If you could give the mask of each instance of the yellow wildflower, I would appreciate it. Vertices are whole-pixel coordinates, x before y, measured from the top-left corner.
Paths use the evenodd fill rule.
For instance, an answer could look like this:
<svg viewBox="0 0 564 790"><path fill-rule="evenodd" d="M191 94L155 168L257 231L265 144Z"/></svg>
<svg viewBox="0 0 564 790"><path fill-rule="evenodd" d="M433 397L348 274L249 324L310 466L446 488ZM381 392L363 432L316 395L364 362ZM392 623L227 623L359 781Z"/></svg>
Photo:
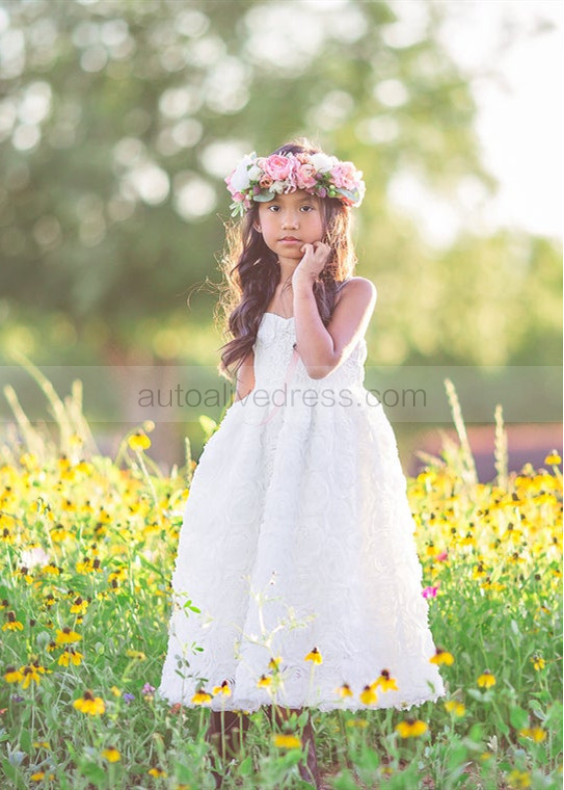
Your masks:
<svg viewBox="0 0 564 790"><path fill-rule="evenodd" d="M228 696L232 695L231 689L227 680L224 680L220 686L216 686L212 689L214 695L221 694Z"/></svg>
<svg viewBox="0 0 564 790"><path fill-rule="evenodd" d="M20 668L20 672L22 673L22 682L21 684L23 689L27 688L31 685L32 681L35 681L36 685L39 685L40 680L40 676L37 668L32 665L26 665Z"/></svg>
<svg viewBox="0 0 564 790"><path fill-rule="evenodd" d="M131 649L127 649L126 652L126 656L136 659L141 660L146 659L146 653L145 655L142 651L138 651Z"/></svg>
<svg viewBox="0 0 564 790"><path fill-rule="evenodd" d="M76 597L70 609L70 613L76 613L81 614L85 613L89 605L89 601L82 599L81 595Z"/></svg>
<svg viewBox="0 0 564 790"><path fill-rule="evenodd" d="M69 627L64 627L62 630L57 628L56 644L64 644L76 642L81 640L82 636L73 630Z"/></svg>
<svg viewBox="0 0 564 790"><path fill-rule="evenodd" d="M167 773L163 770L158 768L152 768L148 770L149 774L154 777L166 777Z"/></svg>
<svg viewBox="0 0 564 790"><path fill-rule="evenodd" d="M488 688L495 685L496 681L495 676L487 669L478 677L477 681L478 685L482 687Z"/></svg>
<svg viewBox="0 0 564 790"><path fill-rule="evenodd" d="M439 664L443 664L452 665L454 662L454 658L451 653L446 651L441 648L437 647L436 652L434 656L430 658L430 663Z"/></svg>
<svg viewBox="0 0 564 790"><path fill-rule="evenodd" d="M275 734L273 737L273 741L275 746L281 748L293 749L296 748L301 748L302 744L300 739L296 736L291 734Z"/></svg>
<svg viewBox="0 0 564 790"><path fill-rule="evenodd" d="M447 700L444 705L447 712L451 712L456 716L461 717L465 715L466 709L463 703L461 703L456 700Z"/></svg>
<svg viewBox="0 0 564 790"><path fill-rule="evenodd" d="M531 777L529 773L525 772L521 772L516 769L511 772L508 777L510 782L513 787L518 788L527 788L531 786Z"/></svg>
<svg viewBox="0 0 564 790"><path fill-rule="evenodd" d="M59 658L57 663L62 666L67 666L71 663L76 666L80 665L84 656L84 655L76 651L72 648L66 648L63 652Z"/></svg>
<svg viewBox="0 0 564 790"><path fill-rule="evenodd" d="M367 705L371 705L376 703L378 699L375 689L369 685L365 685L363 690L359 696L360 701Z"/></svg>
<svg viewBox="0 0 564 790"><path fill-rule="evenodd" d="M379 685L383 691L394 690L399 690L398 688L396 679L390 676L389 670L383 668L380 675L377 679L372 685L375 690Z"/></svg>
<svg viewBox="0 0 564 790"><path fill-rule="evenodd" d="M544 463L548 465L556 465L561 464L562 460L560 456L555 449L548 454L544 460Z"/></svg>
<svg viewBox="0 0 564 790"><path fill-rule="evenodd" d="M402 738L414 737L418 737L424 733L428 728L426 723L417 719L408 718L398 724L395 728Z"/></svg>
<svg viewBox="0 0 564 790"><path fill-rule="evenodd" d="M539 727L535 727L533 728L524 728L519 730L519 734L525 737L531 738L536 742L541 742L546 739L546 731Z"/></svg>
<svg viewBox="0 0 564 790"><path fill-rule="evenodd" d="M145 433L141 431L137 431L137 432L129 437L128 442L129 447L133 450L137 452L148 449L151 445L151 440L147 437Z"/></svg>
<svg viewBox="0 0 564 790"><path fill-rule="evenodd" d="M17 669L13 666L8 666L5 671L4 678L8 683L15 683L20 682L23 678L21 671Z"/></svg>
<svg viewBox="0 0 564 790"><path fill-rule="evenodd" d="M307 661L311 661L317 664L322 664L322 657L317 647L314 647L306 656L304 660Z"/></svg>
<svg viewBox="0 0 564 790"><path fill-rule="evenodd" d="M199 705L206 704L212 701L212 696L207 692L203 690L198 690L194 695L191 700L194 704Z"/></svg>
<svg viewBox="0 0 564 790"><path fill-rule="evenodd" d="M23 630L23 625L16 617L15 613L12 611L7 611L7 621L2 627L2 631L11 630Z"/></svg>
<svg viewBox="0 0 564 790"><path fill-rule="evenodd" d="M73 706L80 711L92 715L99 715L105 712L105 704L102 698L94 696L90 689L83 693L83 697L79 698L73 702Z"/></svg>
<svg viewBox="0 0 564 790"><path fill-rule="evenodd" d="M350 697L354 696L352 691L350 687L347 683L343 683L336 691L342 698Z"/></svg>
<svg viewBox="0 0 564 790"><path fill-rule="evenodd" d="M110 747L103 750L102 755L105 759L112 763L120 760L121 758L120 752L114 747Z"/></svg>

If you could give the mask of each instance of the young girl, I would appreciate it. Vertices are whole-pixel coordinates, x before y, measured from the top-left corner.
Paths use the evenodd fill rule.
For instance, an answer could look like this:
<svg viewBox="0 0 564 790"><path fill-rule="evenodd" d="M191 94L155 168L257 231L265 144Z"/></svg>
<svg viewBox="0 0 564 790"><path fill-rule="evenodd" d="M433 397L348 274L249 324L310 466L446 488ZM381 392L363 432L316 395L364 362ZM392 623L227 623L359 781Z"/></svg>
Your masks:
<svg viewBox="0 0 564 790"><path fill-rule="evenodd" d="M280 723L296 710L408 708L444 696L443 680L431 659L436 653L428 623L428 605L421 592L422 570L416 551L412 518L394 433L378 400L363 386L367 331L376 303L376 289L368 279L352 275L356 261L350 235L351 210L362 202L365 188L361 172L303 141L284 145L268 157L246 156L226 181L233 200L233 216L241 214L239 240L229 235L227 325L234 338L224 346L220 371L236 366L236 397L203 450L192 481L172 581L176 601L170 621L168 650L158 692L172 703L193 707L205 703L212 709L208 739L223 726L248 726L243 715L264 706ZM304 730L307 765L300 765L301 775L321 787L310 721Z"/></svg>

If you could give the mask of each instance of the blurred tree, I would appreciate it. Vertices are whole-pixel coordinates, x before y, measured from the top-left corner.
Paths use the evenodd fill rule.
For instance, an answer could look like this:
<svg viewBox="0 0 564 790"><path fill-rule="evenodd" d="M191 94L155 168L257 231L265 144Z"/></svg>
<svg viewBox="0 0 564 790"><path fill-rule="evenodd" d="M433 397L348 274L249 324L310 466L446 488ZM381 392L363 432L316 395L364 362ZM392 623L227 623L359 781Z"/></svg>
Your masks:
<svg viewBox="0 0 564 790"><path fill-rule="evenodd" d="M559 358L560 300L553 294L560 269L556 244L505 231L492 238L465 230L437 253L424 242L413 219L389 199L408 190L404 174L411 174L463 214L468 193L485 198L495 185L482 166L473 126L476 109L468 83L440 44L441 4L420 0L415 28L396 16L393 4L379 0L266 0L142 0L38 0L0 3L0 252L1 258L0 313L6 322L53 313L78 343L97 343L118 362L137 346L137 359L186 357L191 352L162 332L180 314L189 319L185 301L190 287L216 275L214 260L221 250L229 200L223 179L245 151L269 152L295 133L311 136L327 150L354 161L364 172L369 192L356 217L360 273L374 280L381 296L372 330L379 361L391 363L426 360L502 364L513 360L554 362ZM213 299L205 295L191 304L200 323L210 322ZM137 342L139 325L146 330L142 350Z"/></svg>

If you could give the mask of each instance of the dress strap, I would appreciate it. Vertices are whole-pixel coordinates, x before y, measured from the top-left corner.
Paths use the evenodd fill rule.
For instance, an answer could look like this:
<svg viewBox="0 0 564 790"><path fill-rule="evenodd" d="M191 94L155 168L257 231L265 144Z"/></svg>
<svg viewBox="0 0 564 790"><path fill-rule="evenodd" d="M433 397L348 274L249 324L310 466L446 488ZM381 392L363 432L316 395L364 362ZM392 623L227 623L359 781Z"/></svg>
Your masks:
<svg viewBox="0 0 564 790"><path fill-rule="evenodd" d="M291 381L293 377L299 356L295 343L292 357L288 366L285 378L283 385L286 391L287 386ZM280 408L280 404L275 404L268 414L259 424L262 425L270 421L276 412Z"/></svg>

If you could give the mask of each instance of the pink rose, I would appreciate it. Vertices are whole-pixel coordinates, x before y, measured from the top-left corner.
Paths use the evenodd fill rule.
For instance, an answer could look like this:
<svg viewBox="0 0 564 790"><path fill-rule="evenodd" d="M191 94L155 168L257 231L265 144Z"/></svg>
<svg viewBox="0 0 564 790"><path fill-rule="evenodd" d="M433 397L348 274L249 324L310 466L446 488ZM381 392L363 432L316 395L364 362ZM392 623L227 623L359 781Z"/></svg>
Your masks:
<svg viewBox="0 0 564 790"><path fill-rule="evenodd" d="M270 176L273 181L284 181L290 177L294 168L294 162L288 157L277 155L270 155L265 161L263 165L263 169L266 175Z"/></svg>
<svg viewBox="0 0 564 790"><path fill-rule="evenodd" d="M315 169L313 165L308 163L304 163L299 165L296 170L296 175L298 188L305 189L313 188L317 184L317 180L315 177Z"/></svg>
<svg viewBox="0 0 564 790"><path fill-rule="evenodd" d="M273 179L268 175L264 175L260 178L259 183L260 187L264 189L269 189L273 182Z"/></svg>
<svg viewBox="0 0 564 790"><path fill-rule="evenodd" d="M343 188L349 190L354 188L356 181L356 169L352 162L339 162L330 169L331 179L337 188Z"/></svg>

